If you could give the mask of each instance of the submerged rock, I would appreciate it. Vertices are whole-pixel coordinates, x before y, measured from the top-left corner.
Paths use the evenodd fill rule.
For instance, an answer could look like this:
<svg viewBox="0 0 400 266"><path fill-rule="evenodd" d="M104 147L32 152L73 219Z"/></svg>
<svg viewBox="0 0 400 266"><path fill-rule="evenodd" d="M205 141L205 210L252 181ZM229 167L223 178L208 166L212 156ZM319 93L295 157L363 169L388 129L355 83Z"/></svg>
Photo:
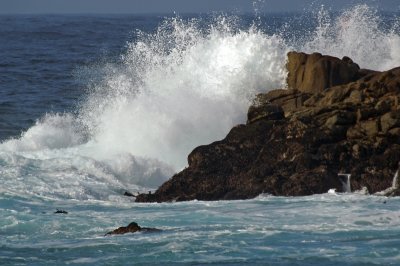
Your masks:
<svg viewBox="0 0 400 266"><path fill-rule="evenodd" d="M55 214L68 214L68 212L64 210L57 209L54 213Z"/></svg>
<svg viewBox="0 0 400 266"><path fill-rule="evenodd" d="M135 222L133 222L128 225L129 226L124 227L120 227L114 230L107 233L105 234L107 235L124 234L128 233L143 232L159 232L162 230L154 228L141 227Z"/></svg>
<svg viewBox="0 0 400 266"><path fill-rule="evenodd" d="M296 196L323 193L334 187L339 192L344 190L337 173L351 173L351 189L358 190L365 188L372 194L390 187L400 158L400 107L398 103L400 96L400 67L385 72L363 71L348 58L340 59L317 54L309 55L291 52L289 56L288 69L288 90L281 89L258 95L249 110L247 124L235 126L223 140L195 148L188 156L188 167L175 175L152 194L141 194L136 198L136 202L155 202L195 200L248 199L263 193L287 196Z"/></svg>

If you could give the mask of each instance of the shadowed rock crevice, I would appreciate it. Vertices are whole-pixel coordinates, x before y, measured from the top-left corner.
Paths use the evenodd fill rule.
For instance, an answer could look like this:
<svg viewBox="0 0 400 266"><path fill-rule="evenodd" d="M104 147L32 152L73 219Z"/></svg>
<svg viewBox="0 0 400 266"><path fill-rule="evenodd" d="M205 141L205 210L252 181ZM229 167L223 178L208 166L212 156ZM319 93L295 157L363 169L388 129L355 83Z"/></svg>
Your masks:
<svg viewBox="0 0 400 266"><path fill-rule="evenodd" d="M331 188L344 189L337 173L351 173L351 188L356 190L366 187L371 194L390 188L400 157L400 67L384 72L362 70L349 58L338 59L334 57L291 52L288 56L288 89L280 89L257 95L249 109L247 125L239 125L233 128L223 140L195 148L188 157L189 166L166 182L153 195L143 194L137 197L136 202L155 202L193 200L249 199L263 193L287 196L296 196L327 192Z"/></svg>

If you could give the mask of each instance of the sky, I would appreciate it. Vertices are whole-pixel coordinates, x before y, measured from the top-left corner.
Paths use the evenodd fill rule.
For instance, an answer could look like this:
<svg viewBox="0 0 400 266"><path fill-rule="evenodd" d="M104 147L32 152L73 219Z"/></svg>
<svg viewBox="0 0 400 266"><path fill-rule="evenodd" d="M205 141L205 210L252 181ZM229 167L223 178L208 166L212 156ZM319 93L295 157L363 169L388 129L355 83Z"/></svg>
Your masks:
<svg viewBox="0 0 400 266"><path fill-rule="evenodd" d="M39 14L78 13L107 13L126 13L130 14L139 13L204 13L216 11L217 12L253 12L255 8L262 12L303 11L322 4L331 9L336 10L340 10L357 3L366 3L379 9L389 11L400 11L400 0L295 0L0 0L0 14Z"/></svg>

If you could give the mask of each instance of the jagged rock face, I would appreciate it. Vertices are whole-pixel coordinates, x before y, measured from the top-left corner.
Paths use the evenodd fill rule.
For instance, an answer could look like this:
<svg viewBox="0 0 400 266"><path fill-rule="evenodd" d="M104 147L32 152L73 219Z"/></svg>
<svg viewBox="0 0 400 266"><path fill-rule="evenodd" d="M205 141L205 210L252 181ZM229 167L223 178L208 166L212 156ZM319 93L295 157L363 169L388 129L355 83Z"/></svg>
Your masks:
<svg viewBox="0 0 400 266"><path fill-rule="evenodd" d="M321 92L326 89L333 86L344 84L357 80L360 74L359 71L360 69L358 65L354 63L350 58L345 57L341 60L335 57L327 56L323 56L319 53L314 53L309 55L304 53L289 52L287 66L288 71L287 84L290 89L296 89L302 92L311 93Z"/></svg>
<svg viewBox="0 0 400 266"><path fill-rule="evenodd" d="M342 184L338 177L338 173L351 173L351 189L356 190L366 186L371 194L390 187L400 158L400 67L382 73L369 71L366 75L354 82L333 87L314 93L297 90L277 90L258 95L249 110L247 124L234 127L224 139L208 145L197 147L188 157L189 167L174 176L151 195L141 195L137 197L137 202L158 201L241 199L253 198L261 193L269 193L274 195L295 196L327 192L331 188L342 191Z"/></svg>

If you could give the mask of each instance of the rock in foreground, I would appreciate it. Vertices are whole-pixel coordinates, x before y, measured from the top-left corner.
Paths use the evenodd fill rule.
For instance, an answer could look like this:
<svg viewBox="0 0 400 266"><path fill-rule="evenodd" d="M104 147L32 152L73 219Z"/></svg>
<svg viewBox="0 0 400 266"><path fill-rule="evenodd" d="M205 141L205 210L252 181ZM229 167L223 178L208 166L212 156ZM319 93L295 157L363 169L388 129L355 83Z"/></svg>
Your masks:
<svg viewBox="0 0 400 266"><path fill-rule="evenodd" d="M128 225L129 226L124 227L120 227L110 232L106 233L106 235L124 234L128 233L143 232L160 232L161 230L154 228L141 227L135 222L133 222Z"/></svg>
<svg viewBox="0 0 400 266"><path fill-rule="evenodd" d="M400 67L384 72L362 70L348 58L340 59L328 56L289 53L288 78L289 89L274 90L267 93L258 95L249 110L247 124L235 126L223 140L195 148L188 157L189 166L166 182L153 194L142 194L137 197L136 202L156 202L194 200L249 199L263 193L275 195L292 196L308 195L327 192L331 187L343 192L344 188L343 181L337 177L339 173L351 173L351 188L355 190L366 187L371 194L390 188L400 157Z"/></svg>

